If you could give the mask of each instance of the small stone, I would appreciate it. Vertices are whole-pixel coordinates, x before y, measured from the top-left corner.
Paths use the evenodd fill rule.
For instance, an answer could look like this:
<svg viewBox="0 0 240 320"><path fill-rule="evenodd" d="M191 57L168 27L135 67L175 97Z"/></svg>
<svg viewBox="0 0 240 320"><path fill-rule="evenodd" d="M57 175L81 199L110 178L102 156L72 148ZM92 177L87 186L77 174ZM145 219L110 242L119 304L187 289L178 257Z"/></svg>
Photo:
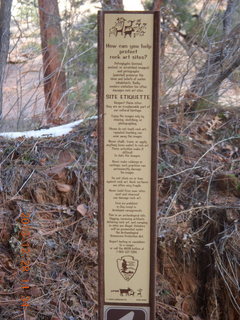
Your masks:
<svg viewBox="0 0 240 320"><path fill-rule="evenodd" d="M77 211L83 216L85 216L88 210L86 205L85 204L81 204L77 206Z"/></svg>
<svg viewBox="0 0 240 320"><path fill-rule="evenodd" d="M57 189L59 192L66 193L70 192L72 189L72 187L70 185L62 183L57 183Z"/></svg>

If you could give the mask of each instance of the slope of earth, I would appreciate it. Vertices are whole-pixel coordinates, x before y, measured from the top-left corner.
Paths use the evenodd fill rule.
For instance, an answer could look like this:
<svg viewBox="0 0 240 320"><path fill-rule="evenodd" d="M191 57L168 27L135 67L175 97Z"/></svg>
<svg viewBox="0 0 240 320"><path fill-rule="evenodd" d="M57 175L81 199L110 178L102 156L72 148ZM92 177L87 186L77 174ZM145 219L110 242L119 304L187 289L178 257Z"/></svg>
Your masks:
<svg viewBox="0 0 240 320"><path fill-rule="evenodd" d="M30 139L20 138L14 140L0 139L1 176L0 185L0 199L1 203L0 224L0 318L4 320L11 319L38 320L97 320L97 245L98 241L97 226L97 133L95 120L78 125L69 135L55 138ZM235 113L218 111L218 114L197 114L186 117L181 124L177 120L177 110L172 110L167 114L162 114L159 123L159 162L158 233L157 320L236 320L240 318L239 279L240 244L239 229L240 205L240 138L239 115ZM28 254L29 266L28 271L21 262L25 256L22 249L21 218L23 214L29 216L31 234L28 239L30 245ZM21 296L30 296L30 305L24 312L21 306ZM27 273L30 289L22 290L22 282Z"/></svg>

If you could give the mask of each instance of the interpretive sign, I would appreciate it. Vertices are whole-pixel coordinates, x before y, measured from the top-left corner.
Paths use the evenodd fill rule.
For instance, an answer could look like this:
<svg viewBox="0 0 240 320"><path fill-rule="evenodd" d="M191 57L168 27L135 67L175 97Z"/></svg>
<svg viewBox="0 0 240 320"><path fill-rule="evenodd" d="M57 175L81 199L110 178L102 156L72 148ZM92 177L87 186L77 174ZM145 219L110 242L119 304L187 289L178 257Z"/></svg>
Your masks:
<svg viewBox="0 0 240 320"><path fill-rule="evenodd" d="M99 18L99 165L99 320L153 320L155 316L155 280L156 218L157 166L157 145L159 74L159 12L100 12Z"/></svg>

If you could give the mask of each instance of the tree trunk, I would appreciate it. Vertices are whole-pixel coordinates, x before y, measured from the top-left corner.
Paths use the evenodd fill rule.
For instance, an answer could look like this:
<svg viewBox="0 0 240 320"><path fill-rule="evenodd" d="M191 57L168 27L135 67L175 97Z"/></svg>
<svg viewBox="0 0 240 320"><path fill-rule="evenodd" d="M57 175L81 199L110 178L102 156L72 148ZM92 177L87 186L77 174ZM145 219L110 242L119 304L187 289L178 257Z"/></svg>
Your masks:
<svg viewBox="0 0 240 320"><path fill-rule="evenodd" d="M114 10L118 10L123 11L124 9L123 0L103 0L105 1L101 1L103 9L110 8Z"/></svg>
<svg viewBox="0 0 240 320"><path fill-rule="evenodd" d="M226 78L230 76L233 71L240 66L240 56L239 52L240 44L240 24L238 24L233 30L225 36L219 46L210 52L207 61L203 65L200 70L197 74L190 87L190 91L187 92L186 99L191 98L193 106L202 108L214 106L218 100L219 89L222 83Z"/></svg>
<svg viewBox="0 0 240 320"><path fill-rule="evenodd" d="M239 3L239 0L228 0L227 7L223 17L223 26L224 36L227 36L231 31L233 27L233 16L235 12L236 8Z"/></svg>
<svg viewBox="0 0 240 320"><path fill-rule="evenodd" d="M163 5L164 0L154 0L153 9L155 11L156 11L160 10L162 5Z"/></svg>
<svg viewBox="0 0 240 320"><path fill-rule="evenodd" d="M161 18L161 32L160 51L160 61L161 65L160 80L160 96L162 97L164 96L166 92L165 83L165 76L164 72L165 60L165 56L166 44L169 33L167 26L166 28L167 22L164 13L162 13ZM165 0L154 0L152 8L152 10L157 11L161 10L161 9L164 5Z"/></svg>
<svg viewBox="0 0 240 320"><path fill-rule="evenodd" d="M61 30L59 10L57 0L38 0L39 7L40 25L42 47L43 61L44 84L45 100L45 105L47 117L47 122L50 123L59 124L63 122L63 118L67 113L66 85L65 71L64 71L62 63L63 56L62 51L62 41L63 39Z"/></svg>
<svg viewBox="0 0 240 320"><path fill-rule="evenodd" d="M2 114L3 94L2 92L3 88L3 84L5 72L5 68L6 66L9 49L10 33L11 12L12 4L12 0L1 0L0 7L0 121L2 118Z"/></svg>

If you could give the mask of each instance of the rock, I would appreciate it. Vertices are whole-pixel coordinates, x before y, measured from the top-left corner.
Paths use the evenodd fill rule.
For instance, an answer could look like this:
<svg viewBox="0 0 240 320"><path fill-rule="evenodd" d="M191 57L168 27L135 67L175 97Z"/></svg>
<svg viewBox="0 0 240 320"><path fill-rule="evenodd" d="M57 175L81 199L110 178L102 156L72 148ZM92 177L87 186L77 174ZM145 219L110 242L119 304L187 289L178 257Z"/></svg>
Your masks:
<svg viewBox="0 0 240 320"><path fill-rule="evenodd" d="M85 216L88 210L86 205L85 204L81 204L77 206L77 211L83 216Z"/></svg>
<svg viewBox="0 0 240 320"><path fill-rule="evenodd" d="M58 182L63 182L67 180L67 171L66 167L76 160L76 158L72 152L68 151L61 151L58 156L57 164L46 170L45 172L51 177L55 180L60 181Z"/></svg>
<svg viewBox="0 0 240 320"><path fill-rule="evenodd" d="M72 190L72 186L67 184L61 183L57 183L57 184L56 186L58 191L62 193L68 193Z"/></svg>

